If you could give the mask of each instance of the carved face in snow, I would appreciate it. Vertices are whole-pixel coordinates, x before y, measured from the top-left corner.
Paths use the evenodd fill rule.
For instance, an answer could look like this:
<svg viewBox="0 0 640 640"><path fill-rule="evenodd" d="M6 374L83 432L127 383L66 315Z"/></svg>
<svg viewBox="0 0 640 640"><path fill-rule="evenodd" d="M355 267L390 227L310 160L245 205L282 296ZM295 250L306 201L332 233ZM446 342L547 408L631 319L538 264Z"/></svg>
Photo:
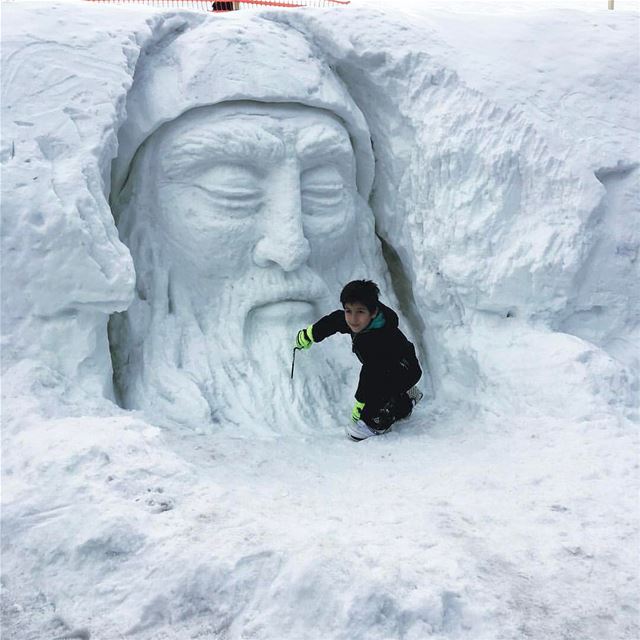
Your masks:
<svg viewBox="0 0 640 640"><path fill-rule="evenodd" d="M199 274L222 281L232 277L239 279L249 276L257 270L278 268L287 273L293 272L310 261L321 269L349 249L349 232L353 231L355 182L354 158L347 131L335 118L318 110L277 108L236 109L199 109L157 132L155 185L158 221L186 269L188 264Z"/></svg>
<svg viewBox="0 0 640 640"><path fill-rule="evenodd" d="M149 380L173 368L193 379L212 412L221 406L220 389L247 384L247 366L254 366L268 376L270 367L288 367L294 333L331 309L342 285L357 274L381 272L370 265L377 253L372 216L357 192L355 158L348 133L338 118L322 110L293 105L239 104L197 108L157 130L140 149L133 163L118 226L133 255L137 273L137 299L126 313L114 319L111 329L116 380L126 406L144 406L141 396L160 383ZM161 386L173 385L168 376ZM227 381L218 380L222 369ZM256 380L250 393L255 398Z"/></svg>
<svg viewBox="0 0 640 640"><path fill-rule="evenodd" d="M146 152L153 155L149 197L154 201L155 218L167 244L172 246L172 266L176 277L185 277L219 296L230 287L230 315L238 322L237 309L246 316L254 314L299 322L312 319L312 311L301 306L313 304L327 291L318 274L325 272L348 251L355 224L354 198L356 194L354 160L348 133L335 117L321 111L306 108L257 106L253 107L217 107L196 110L158 131Z"/></svg>

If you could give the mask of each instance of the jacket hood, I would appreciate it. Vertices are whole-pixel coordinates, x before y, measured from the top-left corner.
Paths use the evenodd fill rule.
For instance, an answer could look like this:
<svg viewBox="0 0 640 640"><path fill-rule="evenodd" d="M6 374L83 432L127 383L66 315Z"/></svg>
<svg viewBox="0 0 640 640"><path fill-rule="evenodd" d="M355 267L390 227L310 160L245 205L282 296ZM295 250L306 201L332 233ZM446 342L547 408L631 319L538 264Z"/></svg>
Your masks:
<svg viewBox="0 0 640 640"><path fill-rule="evenodd" d="M398 328L399 324L399 319L397 313L393 310L385 305L379 302L379 309L383 314L385 318L385 328L393 329Z"/></svg>

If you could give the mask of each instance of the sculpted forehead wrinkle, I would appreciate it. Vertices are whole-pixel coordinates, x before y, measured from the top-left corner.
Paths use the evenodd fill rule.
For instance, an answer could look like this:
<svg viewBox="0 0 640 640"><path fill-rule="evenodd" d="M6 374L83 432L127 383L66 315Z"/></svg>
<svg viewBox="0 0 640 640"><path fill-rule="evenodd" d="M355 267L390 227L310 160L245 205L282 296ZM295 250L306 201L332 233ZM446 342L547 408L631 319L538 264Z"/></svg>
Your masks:
<svg viewBox="0 0 640 640"><path fill-rule="evenodd" d="M282 140L268 131L260 124L241 118L240 122L224 119L217 123L202 123L192 126L182 126L175 131L168 130L160 145L161 165L166 172L188 168L199 162L232 161L240 163L263 164L273 164L285 156L285 146Z"/></svg>

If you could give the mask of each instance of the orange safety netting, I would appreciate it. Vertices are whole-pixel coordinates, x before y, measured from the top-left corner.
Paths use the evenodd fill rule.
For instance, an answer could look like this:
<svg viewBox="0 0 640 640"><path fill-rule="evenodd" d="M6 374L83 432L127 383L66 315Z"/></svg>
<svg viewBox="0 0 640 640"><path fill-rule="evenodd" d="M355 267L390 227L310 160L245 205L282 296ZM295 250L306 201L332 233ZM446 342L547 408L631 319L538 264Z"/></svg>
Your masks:
<svg viewBox="0 0 640 640"><path fill-rule="evenodd" d="M323 8L349 5L351 0L281 0L277 1L267 0L238 0L231 2L223 2L204 0L85 0L91 2L117 4L140 4L168 8L177 8L208 11L209 12L223 12L234 11L247 8L274 7L284 7L291 8L310 7Z"/></svg>

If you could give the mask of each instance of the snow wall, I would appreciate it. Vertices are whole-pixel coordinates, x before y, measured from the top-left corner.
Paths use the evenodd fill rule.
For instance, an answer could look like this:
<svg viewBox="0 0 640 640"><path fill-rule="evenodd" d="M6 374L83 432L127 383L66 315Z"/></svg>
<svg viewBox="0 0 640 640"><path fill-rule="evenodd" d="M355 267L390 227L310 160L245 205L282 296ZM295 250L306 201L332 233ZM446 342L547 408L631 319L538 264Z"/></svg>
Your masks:
<svg viewBox="0 0 640 640"><path fill-rule="evenodd" d="M570 132L539 123L497 89L496 100L460 77L440 33L374 12L294 12L241 13L213 18L196 14L110 14L110 29L96 29L94 9L83 9L66 22L64 38L40 38L35 27L15 23L4 43L3 106L3 370L35 363L89 398L103 396L144 411L156 422L181 422L192 427L255 424L278 430L277 424L307 424L305 394L319 398L323 424L333 422L332 407L347 402L352 391L345 382L357 369L335 349L328 347L313 360L300 358L297 387L287 381L290 339L297 328L335 307L340 286L354 276L378 279L386 302L400 309L402 325L417 345L426 373L424 381L432 403L467 403L471 408L535 414L538 406L556 406L559 414L571 415L613 404L633 406L638 308L636 277L638 181L633 145L581 149ZM203 123L221 118L221 107L237 119L221 129L218 145L230 144L243 125L239 117L267 117L283 126L298 119L300 132L323 122L352 143L344 187L354 224L318 222L311 232L300 221L311 217L284 202L291 192L304 201L305 187L281 177L271 209L289 212L251 225L234 224L227 236L215 230L195 248L176 231L190 192L170 201L174 220L164 229L153 171L141 153L168 127L183 127L204 110ZM231 267L232 260L261 241L279 255L247 260ZM172 149L183 160L194 153L189 144L177 142ZM135 212L122 221L119 235L115 221L128 206ZM282 168L293 156L285 153L268 167ZM205 223L200 220L190 232L198 236ZM195 205L201 214L210 204Z"/></svg>

